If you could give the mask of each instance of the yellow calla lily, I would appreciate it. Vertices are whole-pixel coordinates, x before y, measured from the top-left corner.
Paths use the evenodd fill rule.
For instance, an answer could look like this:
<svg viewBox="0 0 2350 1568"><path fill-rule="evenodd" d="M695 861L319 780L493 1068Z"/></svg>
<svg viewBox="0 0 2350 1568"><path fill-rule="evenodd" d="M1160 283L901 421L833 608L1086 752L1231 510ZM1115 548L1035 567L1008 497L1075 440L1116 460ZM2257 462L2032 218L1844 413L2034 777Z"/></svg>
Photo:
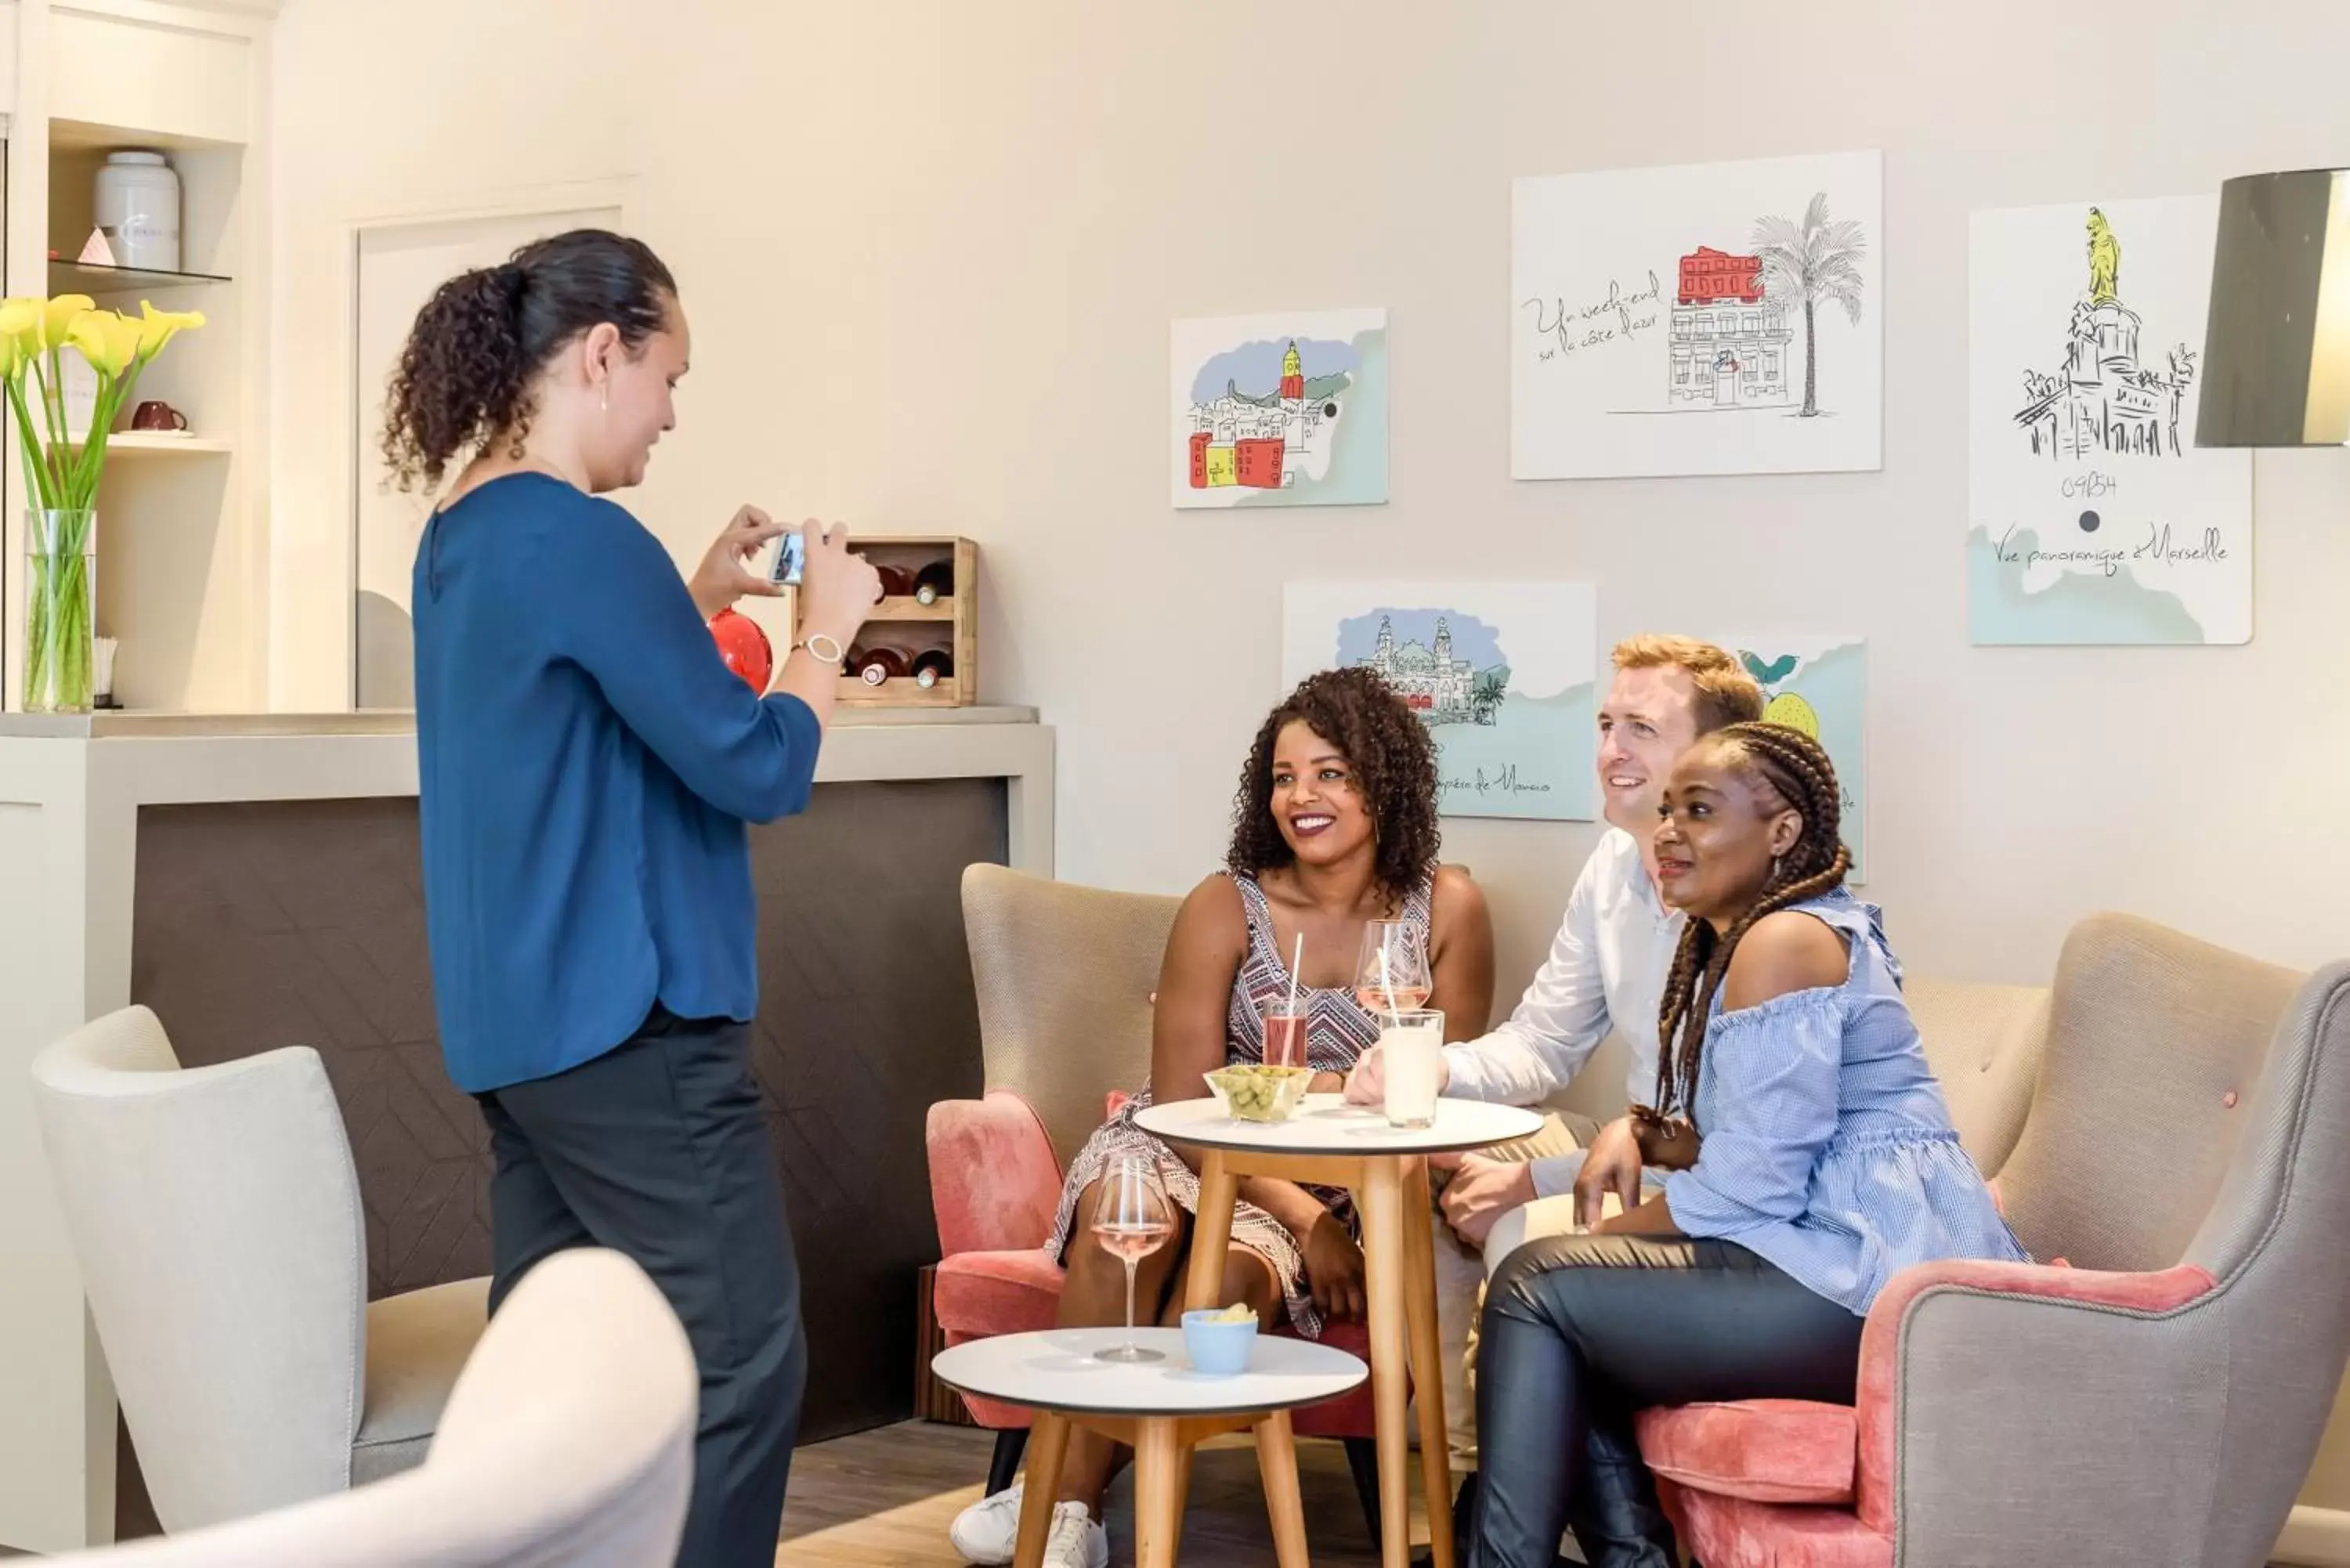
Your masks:
<svg viewBox="0 0 2350 1568"><path fill-rule="evenodd" d="M74 320L71 328L71 341L95 370L109 378L119 378L137 361L143 341L143 324L113 311L89 310Z"/></svg>
<svg viewBox="0 0 2350 1568"><path fill-rule="evenodd" d="M170 340L181 331L201 328L206 324L206 317L199 311L172 312L158 311L150 301L142 300L138 354L140 362L151 360Z"/></svg>
<svg viewBox="0 0 2350 1568"><path fill-rule="evenodd" d="M96 307L94 299L81 294L55 296L44 303L39 347L42 352L59 350L70 342L73 324Z"/></svg>
<svg viewBox="0 0 2350 1568"><path fill-rule="evenodd" d="M0 379L16 379L37 348L37 338L43 313L43 301L16 297L0 300Z"/></svg>

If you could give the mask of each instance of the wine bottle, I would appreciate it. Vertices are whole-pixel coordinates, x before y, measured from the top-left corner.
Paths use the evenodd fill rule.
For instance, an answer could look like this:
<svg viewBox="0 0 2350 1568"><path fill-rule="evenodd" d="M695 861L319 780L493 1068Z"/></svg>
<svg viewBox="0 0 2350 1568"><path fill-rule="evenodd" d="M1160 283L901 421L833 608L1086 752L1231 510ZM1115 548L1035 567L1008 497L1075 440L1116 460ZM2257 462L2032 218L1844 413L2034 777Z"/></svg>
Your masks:
<svg viewBox="0 0 2350 1568"><path fill-rule="evenodd" d="M910 659L903 649L887 645L862 650L852 656L852 672L868 685L878 687L889 680L906 677L910 671Z"/></svg>
<svg viewBox="0 0 2350 1568"><path fill-rule="evenodd" d="M911 671L919 686L926 690L952 676L954 668L951 654L944 649L931 649L917 654L911 663Z"/></svg>
<svg viewBox="0 0 2350 1568"><path fill-rule="evenodd" d="M877 566L876 569L880 580L883 596L890 597L912 597L916 590L916 581L914 574L902 567L891 566Z"/></svg>
<svg viewBox="0 0 2350 1568"><path fill-rule="evenodd" d="M941 598L952 597L954 590L952 562L941 559L920 569L915 577L914 596L920 604L927 606L934 604Z"/></svg>

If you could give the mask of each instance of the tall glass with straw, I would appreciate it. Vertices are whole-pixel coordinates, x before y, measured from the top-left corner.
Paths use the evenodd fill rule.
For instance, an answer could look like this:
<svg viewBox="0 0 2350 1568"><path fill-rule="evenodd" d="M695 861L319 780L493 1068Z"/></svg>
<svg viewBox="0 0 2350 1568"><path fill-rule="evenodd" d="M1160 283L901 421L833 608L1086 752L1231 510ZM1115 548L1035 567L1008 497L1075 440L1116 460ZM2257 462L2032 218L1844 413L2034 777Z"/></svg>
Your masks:
<svg viewBox="0 0 2350 1568"><path fill-rule="evenodd" d="M1269 1067L1309 1068L1310 1064L1308 1048L1309 1012L1299 1001L1304 935L1301 930L1294 946L1286 997L1267 998L1262 1004L1263 1064Z"/></svg>

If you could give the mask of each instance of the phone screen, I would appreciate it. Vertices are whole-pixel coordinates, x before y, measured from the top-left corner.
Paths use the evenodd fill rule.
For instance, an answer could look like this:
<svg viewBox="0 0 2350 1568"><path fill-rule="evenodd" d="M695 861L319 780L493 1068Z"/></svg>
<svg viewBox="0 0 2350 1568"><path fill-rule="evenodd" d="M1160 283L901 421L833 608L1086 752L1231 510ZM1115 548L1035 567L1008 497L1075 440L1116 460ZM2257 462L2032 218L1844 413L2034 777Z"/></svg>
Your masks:
<svg viewBox="0 0 2350 1568"><path fill-rule="evenodd" d="M805 541L803 533L795 529L781 534L770 572L770 580L778 586L795 587L801 584L805 559Z"/></svg>

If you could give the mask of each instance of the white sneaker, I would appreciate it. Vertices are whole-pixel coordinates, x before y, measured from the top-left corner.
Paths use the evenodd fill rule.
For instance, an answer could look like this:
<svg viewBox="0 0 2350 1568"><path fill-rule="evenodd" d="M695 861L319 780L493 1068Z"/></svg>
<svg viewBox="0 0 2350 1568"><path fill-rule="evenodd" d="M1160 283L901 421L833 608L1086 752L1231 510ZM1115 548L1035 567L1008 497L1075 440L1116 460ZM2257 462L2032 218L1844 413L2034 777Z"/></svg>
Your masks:
<svg viewBox="0 0 2350 1568"><path fill-rule="evenodd" d="M950 1527L950 1542L967 1563L996 1568L1013 1563L1024 1486L1024 1480L970 1505L958 1515Z"/></svg>
<svg viewBox="0 0 2350 1568"><path fill-rule="evenodd" d="M1107 1568L1108 1554L1106 1529L1091 1518L1082 1502L1064 1501L1057 1504L1043 1557L1044 1568Z"/></svg>

